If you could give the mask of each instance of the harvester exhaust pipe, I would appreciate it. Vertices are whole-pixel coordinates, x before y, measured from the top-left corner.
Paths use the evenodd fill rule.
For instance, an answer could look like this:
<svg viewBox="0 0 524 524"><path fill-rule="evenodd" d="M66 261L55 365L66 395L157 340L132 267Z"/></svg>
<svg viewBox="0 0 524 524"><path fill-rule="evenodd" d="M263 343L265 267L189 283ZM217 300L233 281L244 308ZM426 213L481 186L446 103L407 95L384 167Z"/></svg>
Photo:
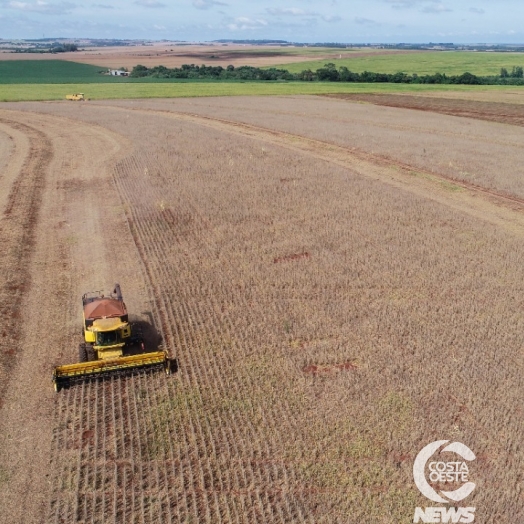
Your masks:
<svg viewBox="0 0 524 524"><path fill-rule="evenodd" d="M119 283L115 283L114 291L113 292L116 296L117 300L122 301L123 299L123 298L120 285Z"/></svg>

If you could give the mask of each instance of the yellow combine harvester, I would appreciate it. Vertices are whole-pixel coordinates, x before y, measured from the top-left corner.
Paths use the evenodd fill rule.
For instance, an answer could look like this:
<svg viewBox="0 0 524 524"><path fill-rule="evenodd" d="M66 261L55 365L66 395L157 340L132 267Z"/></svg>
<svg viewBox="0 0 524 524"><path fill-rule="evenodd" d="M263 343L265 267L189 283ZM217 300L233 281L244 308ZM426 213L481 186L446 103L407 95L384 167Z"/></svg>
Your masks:
<svg viewBox="0 0 524 524"><path fill-rule="evenodd" d="M75 379L84 377L99 376L108 372L155 366L162 367L168 375L171 370L171 363L166 351L145 352L142 338L140 334L133 333L128 318L128 313L122 295L120 286L117 282L110 296L105 296L100 292L92 292L86 293L82 296L83 310L83 325L84 343L79 345L79 363L60 366L54 369L53 380L55 390L58 391Z"/></svg>
<svg viewBox="0 0 524 524"><path fill-rule="evenodd" d="M66 95L66 100L77 101L85 101L84 93L76 93L74 94L70 94Z"/></svg>

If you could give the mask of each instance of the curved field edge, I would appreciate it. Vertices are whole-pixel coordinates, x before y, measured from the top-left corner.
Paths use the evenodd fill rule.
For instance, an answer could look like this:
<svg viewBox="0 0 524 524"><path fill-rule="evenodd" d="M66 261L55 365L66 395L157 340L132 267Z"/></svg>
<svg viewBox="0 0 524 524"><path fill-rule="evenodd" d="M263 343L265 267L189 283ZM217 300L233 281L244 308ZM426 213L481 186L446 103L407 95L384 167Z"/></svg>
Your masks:
<svg viewBox="0 0 524 524"><path fill-rule="evenodd" d="M63 100L68 93L83 92L88 99L100 100L105 99L168 98L219 96L239 96L306 95L345 93L407 93L454 92L473 93L491 91L503 93L509 90L515 90L514 86L479 86L423 85L348 83L314 83L296 82L274 83L249 82L243 83L212 83L208 82L178 83L153 83L113 84L9 84L0 86L0 102Z"/></svg>

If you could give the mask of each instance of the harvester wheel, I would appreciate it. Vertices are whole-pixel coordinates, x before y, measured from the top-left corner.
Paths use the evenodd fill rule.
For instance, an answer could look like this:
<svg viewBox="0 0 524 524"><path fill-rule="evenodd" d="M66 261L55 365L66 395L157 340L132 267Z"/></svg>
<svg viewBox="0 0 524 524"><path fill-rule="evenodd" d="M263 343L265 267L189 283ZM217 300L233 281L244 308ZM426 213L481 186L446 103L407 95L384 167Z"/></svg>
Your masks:
<svg viewBox="0 0 524 524"><path fill-rule="evenodd" d="M87 362L87 349L85 345L86 344L80 344L79 347L79 362L82 363Z"/></svg>

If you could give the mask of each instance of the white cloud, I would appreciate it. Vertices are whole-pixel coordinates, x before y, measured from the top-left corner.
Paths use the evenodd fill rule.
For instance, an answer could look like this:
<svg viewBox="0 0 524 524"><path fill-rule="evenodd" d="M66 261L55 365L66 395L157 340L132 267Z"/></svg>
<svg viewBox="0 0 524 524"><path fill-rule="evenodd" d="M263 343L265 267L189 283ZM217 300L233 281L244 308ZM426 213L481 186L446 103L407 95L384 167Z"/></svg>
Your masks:
<svg viewBox="0 0 524 524"><path fill-rule="evenodd" d="M103 4L92 4L92 7L103 9L115 9L115 7L111 5Z"/></svg>
<svg viewBox="0 0 524 524"><path fill-rule="evenodd" d="M162 3L157 0L135 0L134 3L141 6L149 8L159 8L166 7L166 4Z"/></svg>
<svg viewBox="0 0 524 524"><path fill-rule="evenodd" d="M416 5L417 5L418 1L416 0L383 0L387 3L390 4L393 8L397 9L410 8Z"/></svg>
<svg viewBox="0 0 524 524"><path fill-rule="evenodd" d="M371 19L362 17L355 17L354 20L357 24L362 25L377 25L377 22Z"/></svg>
<svg viewBox="0 0 524 524"><path fill-rule="evenodd" d="M259 18L255 19L247 17L236 17L231 23L227 24L228 29L234 31L238 31L253 30L263 28L268 26L268 22L264 19Z"/></svg>
<svg viewBox="0 0 524 524"><path fill-rule="evenodd" d="M449 12L453 10L445 6L441 0L384 0L387 4L391 5L395 9L411 9L415 8L424 13L438 13Z"/></svg>
<svg viewBox="0 0 524 524"><path fill-rule="evenodd" d="M484 9L475 7L468 8L470 12L480 14L484 14L485 12L485 10Z"/></svg>
<svg viewBox="0 0 524 524"><path fill-rule="evenodd" d="M450 12L453 10L449 8L447 8L444 4L441 3L434 5L428 5L424 7L421 11L424 13L432 13L437 14L445 12Z"/></svg>
<svg viewBox="0 0 524 524"><path fill-rule="evenodd" d="M227 3L217 0L192 0L192 3L195 8L205 10L210 8L214 6L224 6L228 5Z"/></svg>
<svg viewBox="0 0 524 524"><path fill-rule="evenodd" d="M341 21L341 17L336 15L324 15L318 12L310 11L301 8L293 7L286 7L282 8L266 8L266 12L270 15L275 16L285 16L306 18L312 20L318 19L330 23Z"/></svg>
<svg viewBox="0 0 524 524"><path fill-rule="evenodd" d="M398 9L423 8L435 3L441 3L441 0L383 0L388 4L390 4L393 8Z"/></svg>
<svg viewBox="0 0 524 524"><path fill-rule="evenodd" d="M68 2L49 3L43 0L38 0L34 2L14 1L5 1L1 3L4 7L15 10L45 14L54 15L66 14L72 11L76 6L75 4Z"/></svg>
<svg viewBox="0 0 524 524"><path fill-rule="evenodd" d="M341 21L342 19L340 16L336 15L324 15L323 17L322 15L322 20L329 23L335 23Z"/></svg>
<svg viewBox="0 0 524 524"><path fill-rule="evenodd" d="M312 15L315 13L308 12L303 9L291 7L292 8L266 8L267 12L272 15L282 15L299 16Z"/></svg>

